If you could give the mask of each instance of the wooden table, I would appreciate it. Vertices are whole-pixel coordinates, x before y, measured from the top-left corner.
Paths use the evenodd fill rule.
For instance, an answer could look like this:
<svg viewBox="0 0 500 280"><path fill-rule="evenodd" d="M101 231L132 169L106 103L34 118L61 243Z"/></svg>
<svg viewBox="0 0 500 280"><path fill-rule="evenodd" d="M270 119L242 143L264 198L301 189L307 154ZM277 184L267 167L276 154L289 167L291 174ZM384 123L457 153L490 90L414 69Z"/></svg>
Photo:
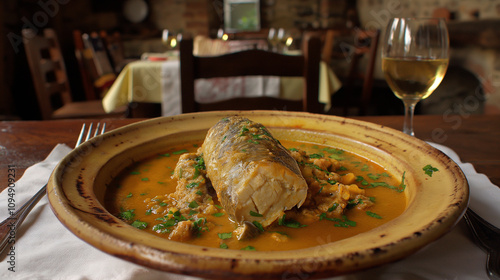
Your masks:
<svg viewBox="0 0 500 280"><path fill-rule="evenodd" d="M415 116L415 132L417 137L423 140L430 141L450 147L458 153L462 161L473 164L477 172L486 174L495 185L500 186L500 115L473 115L467 116L451 115L447 116L439 115ZM10 165L14 167L16 180L21 177L26 168L44 159L57 143L65 143L73 148L83 122L88 123L92 120L62 120L58 121L38 121L0 122L0 190L6 189L8 182L7 172ZM397 129L402 129L403 116L382 116L380 117L356 117L356 119L377 123ZM108 131L130 123L140 121L140 119L121 119L119 120L100 120L106 122Z"/></svg>

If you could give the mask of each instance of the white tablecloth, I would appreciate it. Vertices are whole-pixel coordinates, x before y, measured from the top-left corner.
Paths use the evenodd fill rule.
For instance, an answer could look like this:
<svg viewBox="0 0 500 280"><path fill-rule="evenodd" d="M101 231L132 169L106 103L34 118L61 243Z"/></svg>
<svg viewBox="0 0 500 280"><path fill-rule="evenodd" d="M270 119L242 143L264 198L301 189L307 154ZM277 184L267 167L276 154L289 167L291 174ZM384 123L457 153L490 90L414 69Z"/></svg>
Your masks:
<svg viewBox="0 0 500 280"><path fill-rule="evenodd" d="M108 91L103 99L103 106L106 112L111 112L115 109L133 102L156 103L162 103L162 116L169 116L181 114L180 64L178 59L170 59L166 61L137 61L127 64ZM202 80L195 80L196 97L197 101L206 102L228 98L230 96L252 97L259 96L270 96L298 100L302 99L303 77L261 77L251 76L233 78ZM343 84L323 61L320 65L319 98L319 102L325 104L325 111L331 107L331 95L340 89Z"/></svg>

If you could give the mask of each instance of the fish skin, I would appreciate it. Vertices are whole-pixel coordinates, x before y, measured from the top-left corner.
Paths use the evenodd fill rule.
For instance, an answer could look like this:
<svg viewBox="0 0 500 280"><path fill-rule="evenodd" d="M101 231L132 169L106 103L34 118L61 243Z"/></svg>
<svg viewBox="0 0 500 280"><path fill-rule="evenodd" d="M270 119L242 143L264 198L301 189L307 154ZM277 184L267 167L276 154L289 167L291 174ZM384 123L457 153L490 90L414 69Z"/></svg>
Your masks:
<svg viewBox="0 0 500 280"><path fill-rule="evenodd" d="M300 207L306 198L308 186L300 171L299 166L287 150L267 130L263 125L253 122L246 118L234 116L222 119L209 130L201 148L207 169L207 176L211 181L219 200L230 218L241 225L245 222L257 222L266 227L282 216L284 212L296 206Z"/></svg>

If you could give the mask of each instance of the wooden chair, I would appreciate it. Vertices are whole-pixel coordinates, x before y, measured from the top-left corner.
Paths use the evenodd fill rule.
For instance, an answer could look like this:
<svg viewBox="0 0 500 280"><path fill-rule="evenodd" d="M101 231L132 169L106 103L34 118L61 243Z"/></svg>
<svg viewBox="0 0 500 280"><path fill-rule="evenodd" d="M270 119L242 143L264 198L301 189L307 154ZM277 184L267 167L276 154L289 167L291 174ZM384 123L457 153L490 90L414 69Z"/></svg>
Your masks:
<svg viewBox="0 0 500 280"><path fill-rule="evenodd" d="M318 100L319 94L319 74L320 52L321 47L319 39L315 37L308 37L303 39L303 55L297 56L286 55L255 49L226 54L218 56L204 57L193 55L193 39L184 37L180 44L181 89L182 95L182 113L215 110L225 110L229 109L242 110L267 109L271 110L280 109L292 111L322 112L323 106ZM213 103L198 103L195 99L195 79L222 77L251 76L273 76L304 77L303 100L295 101L269 97L235 98L229 100Z"/></svg>
<svg viewBox="0 0 500 280"><path fill-rule="evenodd" d="M79 30L73 30L73 39L75 47L75 55L77 59L84 88L86 94L87 100L101 99L115 80L118 73L115 72L110 56L108 54L107 47L103 38L97 32L83 33Z"/></svg>
<svg viewBox="0 0 500 280"><path fill-rule="evenodd" d="M338 30L328 30L326 33L323 51L323 60L330 65L334 64L336 60L346 60L349 66L343 79L343 92L336 93L332 98L332 108L342 108L344 115L347 115L350 108L356 108L361 116L367 112L372 94L374 70L377 54L380 32L377 30L369 30L353 29L348 36L353 40L346 42L339 42L341 37L345 37L345 33ZM364 70L360 65L364 56L366 62ZM361 93L358 89L361 80Z"/></svg>
<svg viewBox="0 0 500 280"><path fill-rule="evenodd" d="M64 62L57 37L53 29L44 29L43 36L37 35L32 29L24 29L22 32L27 59L29 64L36 93L43 120L44 119L83 118L125 117L126 112L126 108L122 108L113 113L107 114L102 107L101 100L96 100L80 102L73 102Z"/></svg>

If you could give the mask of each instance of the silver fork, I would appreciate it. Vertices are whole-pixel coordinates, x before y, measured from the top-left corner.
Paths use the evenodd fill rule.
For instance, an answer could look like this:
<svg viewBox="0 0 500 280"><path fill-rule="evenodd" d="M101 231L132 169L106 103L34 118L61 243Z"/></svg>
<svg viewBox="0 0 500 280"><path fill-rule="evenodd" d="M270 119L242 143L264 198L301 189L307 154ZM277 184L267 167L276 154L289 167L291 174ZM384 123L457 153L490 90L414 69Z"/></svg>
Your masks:
<svg viewBox="0 0 500 280"><path fill-rule="evenodd" d="M475 238L476 242L487 254L486 270L490 279L500 279L500 230L482 218L469 208L465 212L464 218L471 231Z"/></svg>
<svg viewBox="0 0 500 280"><path fill-rule="evenodd" d="M17 231L21 224L32 209L45 194L47 185L44 185L36 194L19 209L13 214L9 217L0 223L0 256L8 246L11 233L12 230ZM101 124L97 123L95 131L92 136L93 125L92 122L89 126L87 133L86 130L86 126L84 123L75 146L75 148L92 137L105 133L106 125L104 122L101 129Z"/></svg>

